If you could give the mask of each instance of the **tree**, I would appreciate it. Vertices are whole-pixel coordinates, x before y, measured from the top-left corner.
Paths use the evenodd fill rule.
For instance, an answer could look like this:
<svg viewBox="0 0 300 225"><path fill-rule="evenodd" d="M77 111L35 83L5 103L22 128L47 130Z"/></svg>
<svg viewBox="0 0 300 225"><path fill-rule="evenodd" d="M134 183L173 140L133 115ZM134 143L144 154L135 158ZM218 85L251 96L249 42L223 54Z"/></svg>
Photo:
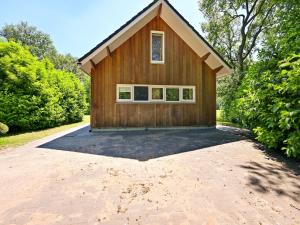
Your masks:
<svg viewBox="0 0 300 225"><path fill-rule="evenodd" d="M300 158L300 75L300 54L293 55L282 61L279 61L277 65L274 65L275 60L267 61L261 61L251 66L239 89L237 97L234 101L231 112L232 116L239 118L240 123L253 130L257 140L264 144L269 148L284 150L288 156Z"/></svg>
<svg viewBox="0 0 300 225"><path fill-rule="evenodd" d="M217 50L228 60L233 67L234 71L232 75L218 80L217 85L217 98L218 106L224 110L224 116L228 119L231 108L231 105L235 98L239 86L244 78L249 66L253 60L262 40L263 34L265 32L274 24L273 18L280 4L278 0L234 0L230 1L226 0L199 0L199 7L207 21L201 24L202 28L208 40L212 45Z"/></svg>
<svg viewBox="0 0 300 225"><path fill-rule="evenodd" d="M202 23L202 29L205 33L209 41L234 67L238 75L238 81L240 82L244 76L248 63L253 55L254 51L257 47L261 33L273 23L273 17L276 11L276 7L277 3L273 0L235 0L231 1L225 0L200 0L199 3L200 10L203 14L207 21L207 22Z"/></svg>
<svg viewBox="0 0 300 225"><path fill-rule="evenodd" d="M54 52L48 56L49 60L53 63L56 69L70 72L71 73L75 73L82 83L86 80L87 75L79 69L78 65L77 64L77 58L74 57L70 54L65 54L67 55L60 54L55 51L56 52Z"/></svg>
<svg viewBox="0 0 300 225"><path fill-rule="evenodd" d="M268 65L270 69L277 64L279 60L283 60L292 54L296 54L300 53L300 2L297 0L286 0L282 1L280 9L278 10L273 18L273 23L274 25L264 32L264 38L262 42L262 46L258 56L258 58L266 62L275 61L272 65L269 62L264 65Z"/></svg>
<svg viewBox="0 0 300 225"><path fill-rule="evenodd" d="M234 118L245 127L252 129L257 139L268 147L284 151L288 156L300 158L300 59L300 2L297 0L289 0L282 3L282 7L276 13L274 19L274 25L264 33L264 38L256 62L251 65L247 71L246 75L238 89L230 106L229 117Z"/></svg>
<svg viewBox="0 0 300 225"><path fill-rule="evenodd" d="M67 71L76 75L79 79L85 90L86 94L86 102L89 106L91 99L91 95L90 78L87 74L80 70L77 64L77 58L74 57L70 54L63 55L56 52L52 52L54 53L49 56L50 61L54 64L56 69L60 70ZM89 114L90 114L90 108L88 105L86 112L84 113Z"/></svg>
<svg viewBox="0 0 300 225"><path fill-rule="evenodd" d="M56 52L55 48L51 39L49 35L43 32L38 30L37 28L33 26L29 26L27 22L22 22L20 23L15 25L11 24L9 25L5 25L0 32L0 36L4 37L6 40L11 41L17 42L24 46L28 46L32 54L40 59L42 59L48 56L54 52Z"/></svg>
<svg viewBox="0 0 300 225"><path fill-rule="evenodd" d="M87 96L86 102L89 103L90 101L90 84L89 86L90 77L80 70L77 64L77 59L70 54L66 54L66 55L58 53L49 35L37 29L37 27L28 25L28 22L22 22L18 24L5 25L0 32L0 42L2 37L7 40L17 42L26 47L29 48L30 52L40 60L49 59L57 70L67 71L76 75L84 86Z"/></svg>
<svg viewBox="0 0 300 225"><path fill-rule="evenodd" d="M74 122L81 121L83 116L84 110L86 110L86 98L83 86L77 77L72 73L60 70L56 70L51 62L47 59L39 60L30 53L28 49L14 42L0 42L0 121L8 125L11 131L23 131L41 129Z"/></svg>

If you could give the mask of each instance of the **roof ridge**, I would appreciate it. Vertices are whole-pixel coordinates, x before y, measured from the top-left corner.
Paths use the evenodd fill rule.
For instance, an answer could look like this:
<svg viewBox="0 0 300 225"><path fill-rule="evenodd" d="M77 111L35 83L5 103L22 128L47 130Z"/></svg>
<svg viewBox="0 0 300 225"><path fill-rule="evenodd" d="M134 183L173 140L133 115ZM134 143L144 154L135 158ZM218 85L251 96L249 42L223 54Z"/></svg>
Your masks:
<svg viewBox="0 0 300 225"><path fill-rule="evenodd" d="M209 42L192 26L179 12L168 0L153 0L149 5L139 12L123 25L118 29L97 45L87 53L85 55L78 59L78 63L79 63L89 56L106 42L108 41L121 31L146 11L158 2L160 1L166 3L177 15L205 44L212 50L212 52L216 54L230 69L232 68L230 64L221 56L219 52L217 52Z"/></svg>
<svg viewBox="0 0 300 225"><path fill-rule="evenodd" d="M157 2L161 0L154 0L147 6L142 10L139 12L129 20L123 25L116 30L110 35L98 44L88 52L84 55L78 59L79 64L83 60L90 55L97 49L114 36L122 30L132 22L138 17L150 8Z"/></svg>

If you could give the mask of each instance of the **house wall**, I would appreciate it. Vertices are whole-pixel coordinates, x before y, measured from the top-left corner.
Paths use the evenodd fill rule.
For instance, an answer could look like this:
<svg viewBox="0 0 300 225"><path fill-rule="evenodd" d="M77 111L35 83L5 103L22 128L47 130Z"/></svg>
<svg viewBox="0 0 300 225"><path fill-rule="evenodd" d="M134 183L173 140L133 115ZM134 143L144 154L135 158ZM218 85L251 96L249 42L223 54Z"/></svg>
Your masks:
<svg viewBox="0 0 300 225"><path fill-rule="evenodd" d="M161 18L155 18L143 28L98 64L92 71L91 79L92 87L92 116L91 121L92 128L133 127L159 127L182 126L215 126L216 122L216 74L205 63ZM116 103L116 84L136 84L159 85L192 85L196 86L196 103ZM150 64L150 36L151 30L165 31L165 64Z"/></svg>

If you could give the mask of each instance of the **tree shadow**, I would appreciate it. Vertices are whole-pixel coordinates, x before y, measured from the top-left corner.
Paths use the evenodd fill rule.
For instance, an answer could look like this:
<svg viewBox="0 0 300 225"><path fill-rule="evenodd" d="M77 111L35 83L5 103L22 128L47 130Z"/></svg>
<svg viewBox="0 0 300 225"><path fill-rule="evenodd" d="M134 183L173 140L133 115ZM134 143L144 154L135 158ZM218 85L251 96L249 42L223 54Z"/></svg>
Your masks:
<svg viewBox="0 0 300 225"><path fill-rule="evenodd" d="M247 170L249 174L248 179L247 185L257 192L264 193L275 192L279 196L284 196L289 198L299 203L300 201L300 172L299 161L291 159L285 157L281 154L267 149L258 143L254 143L255 147L263 151L268 162L257 162L251 161L245 165L239 165L239 167Z"/></svg>
<svg viewBox="0 0 300 225"><path fill-rule="evenodd" d="M213 146L239 141L245 139L243 136L226 132L216 129L201 129L179 130L132 131L104 132L89 132L89 126L69 134L39 146L39 148L43 148L55 150L61 150L106 156L132 159L142 161L146 161L152 159L175 154L202 149Z"/></svg>
<svg viewBox="0 0 300 225"><path fill-rule="evenodd" d="M294 173L299 176L300 174L300 161L296 159L290 158L287 157L284 153L284 151L281 151L269 149L255 140L256 139L252 139L253 144L254 142L254 147L262 151L264 154L267 160L272 160L277 162L281 164L286 168L293 171L293 173Z"/></svg>

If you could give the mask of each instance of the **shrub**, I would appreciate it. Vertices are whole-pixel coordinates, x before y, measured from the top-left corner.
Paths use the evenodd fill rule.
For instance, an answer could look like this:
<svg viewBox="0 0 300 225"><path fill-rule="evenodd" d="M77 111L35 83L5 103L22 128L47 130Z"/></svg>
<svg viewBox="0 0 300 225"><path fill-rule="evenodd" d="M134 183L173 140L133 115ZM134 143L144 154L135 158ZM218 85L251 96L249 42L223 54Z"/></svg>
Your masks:
<svg viewBox="0 0 300 225"><path fill-rule="evenodd" d="M34 130L52 127L67 123L82 121L83 113L85 109L85 95L84 90L79 80L74 74L54 69L54 65L46 59L40 61L35 57L25 48L13 42L0 43L0 83L1 87L0 92L0 120L6 123L12 131L23 131Z"/></svg>
<svg viewBox="0 0 300 225"><path fill-rule="evenodd" d="M239 118L240 122L245 126L252 128L258 140L270 148L279 149L283 150L288 156L300 158L300 70L300 55L294 55L280 62L274 69L260 72L263 66L259 62L250 69L246 78L240 88L238 99L234 103L235 107L231 111L232 118Z"/></svg>
<svg viewBox="0 0 300 225"><path fill-rule="evenodd" d="M8 126L0 122L0 134L4 134L8 133L9 129Z"/></svg>
<svg viewBox="0 0 300 225"><path fill-rule="evenodd" d="M300 37L300 23L294 21L300 21L300 0L290 0L288 1L282 1L282 7L278 8L274 17L274 21L273 25L264 30L258 48L258 53L255 61L250 60L246 71L245 78L240 82L236 82L236 78L240 75L235 73L231 77L225 78L218 82L218 97L221 108L225 113L226 119L239 123L243 126L250 128L254 131L258 140L270 148L279 149L283 150L288 156L300 158L300 136L299 129L300 123L299 119L300 101L300 73L299 69Z"/></svg>

